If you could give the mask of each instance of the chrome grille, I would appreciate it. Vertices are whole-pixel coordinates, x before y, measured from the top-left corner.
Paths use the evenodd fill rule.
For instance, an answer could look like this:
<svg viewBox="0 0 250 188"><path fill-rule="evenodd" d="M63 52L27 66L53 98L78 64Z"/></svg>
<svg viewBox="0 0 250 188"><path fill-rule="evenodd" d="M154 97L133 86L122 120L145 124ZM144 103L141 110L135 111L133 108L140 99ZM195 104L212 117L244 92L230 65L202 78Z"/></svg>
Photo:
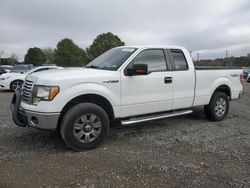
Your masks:
<svg viewBox="0 0 250 188"><path fill-rule="evenodd" d="M28 80L26 79L23 85L22 90L22 101L29 104L30 102L31 104L31 96L32 98L31 94L32 96L33 81Z"/></svg>

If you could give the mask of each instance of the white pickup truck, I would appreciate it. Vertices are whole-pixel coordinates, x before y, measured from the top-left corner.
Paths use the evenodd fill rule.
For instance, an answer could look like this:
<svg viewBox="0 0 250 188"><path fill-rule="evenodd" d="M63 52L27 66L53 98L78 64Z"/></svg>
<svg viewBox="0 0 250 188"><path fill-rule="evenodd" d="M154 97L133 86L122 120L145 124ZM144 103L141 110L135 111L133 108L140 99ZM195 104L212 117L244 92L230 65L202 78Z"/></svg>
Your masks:
<svg viewBox="0 0 250 188"><path fill-rule="evenodd" d="M242 85L243 73L241 69L195 68L189 53L185 48L172 46L149 46L137 47L125 46L111 49L92 61L86 67L81 68L58 70L51 70L44 72L35 73L27 76L22 91L16 91L13 97L11 107L14 122L18 125L24 127L33 127L41 129L46 129L59 130L61 135L67 146L75 150L84 150L93 148L99 145L109 130L110 122L118 120L125 125L170 117L192 113L192 107L197 106L204 106L204 110L207 117L213 121L218 121L222 120L227 116L229 109L229 101L240 97L243 89Z"/></svg>

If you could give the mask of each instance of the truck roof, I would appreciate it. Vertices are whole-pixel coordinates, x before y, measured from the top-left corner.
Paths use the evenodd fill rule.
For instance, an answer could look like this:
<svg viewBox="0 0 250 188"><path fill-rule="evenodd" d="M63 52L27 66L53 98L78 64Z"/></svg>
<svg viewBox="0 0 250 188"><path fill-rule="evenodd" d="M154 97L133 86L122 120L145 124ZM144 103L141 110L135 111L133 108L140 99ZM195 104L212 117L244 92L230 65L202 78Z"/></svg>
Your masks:
<svg viewBox="0 0 250 188"><path fill-rule="evenodd" d="M178 46L164 45L130 45L128 46L121 46L117 48L121 48L124 47L133 48L137 48L141 49L148 48L158 48L173 49L179 49L183 50L186 49L186 48Z"/></svg>

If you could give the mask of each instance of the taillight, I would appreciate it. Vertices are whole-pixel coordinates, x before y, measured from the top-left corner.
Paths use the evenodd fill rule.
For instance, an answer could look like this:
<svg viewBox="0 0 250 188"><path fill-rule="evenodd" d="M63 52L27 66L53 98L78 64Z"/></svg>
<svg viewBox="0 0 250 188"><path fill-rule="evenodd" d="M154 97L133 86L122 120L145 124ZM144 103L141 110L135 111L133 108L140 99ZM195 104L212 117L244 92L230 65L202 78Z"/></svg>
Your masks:
<svg viewBox="0 0 250 188"><path fill-rule="evenodd" d="M241 73L240 75L240 79L241 85L243 83L244 77L243 73Z"/></svg>

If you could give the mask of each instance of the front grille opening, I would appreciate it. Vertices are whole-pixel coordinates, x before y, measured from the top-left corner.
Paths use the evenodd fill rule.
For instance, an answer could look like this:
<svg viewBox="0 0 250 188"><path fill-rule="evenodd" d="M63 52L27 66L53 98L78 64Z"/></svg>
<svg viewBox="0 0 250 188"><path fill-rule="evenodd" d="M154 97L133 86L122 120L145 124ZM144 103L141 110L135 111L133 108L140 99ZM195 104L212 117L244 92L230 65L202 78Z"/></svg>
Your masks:
<svg viewBox="0 0 250 188"><path fill-rule="evenodd" d="M26 79L22 88L22 93L21 91L22 97L22 101L29 104L31 103L31 97L33 85L33 81L28 80Z"/></svg>

